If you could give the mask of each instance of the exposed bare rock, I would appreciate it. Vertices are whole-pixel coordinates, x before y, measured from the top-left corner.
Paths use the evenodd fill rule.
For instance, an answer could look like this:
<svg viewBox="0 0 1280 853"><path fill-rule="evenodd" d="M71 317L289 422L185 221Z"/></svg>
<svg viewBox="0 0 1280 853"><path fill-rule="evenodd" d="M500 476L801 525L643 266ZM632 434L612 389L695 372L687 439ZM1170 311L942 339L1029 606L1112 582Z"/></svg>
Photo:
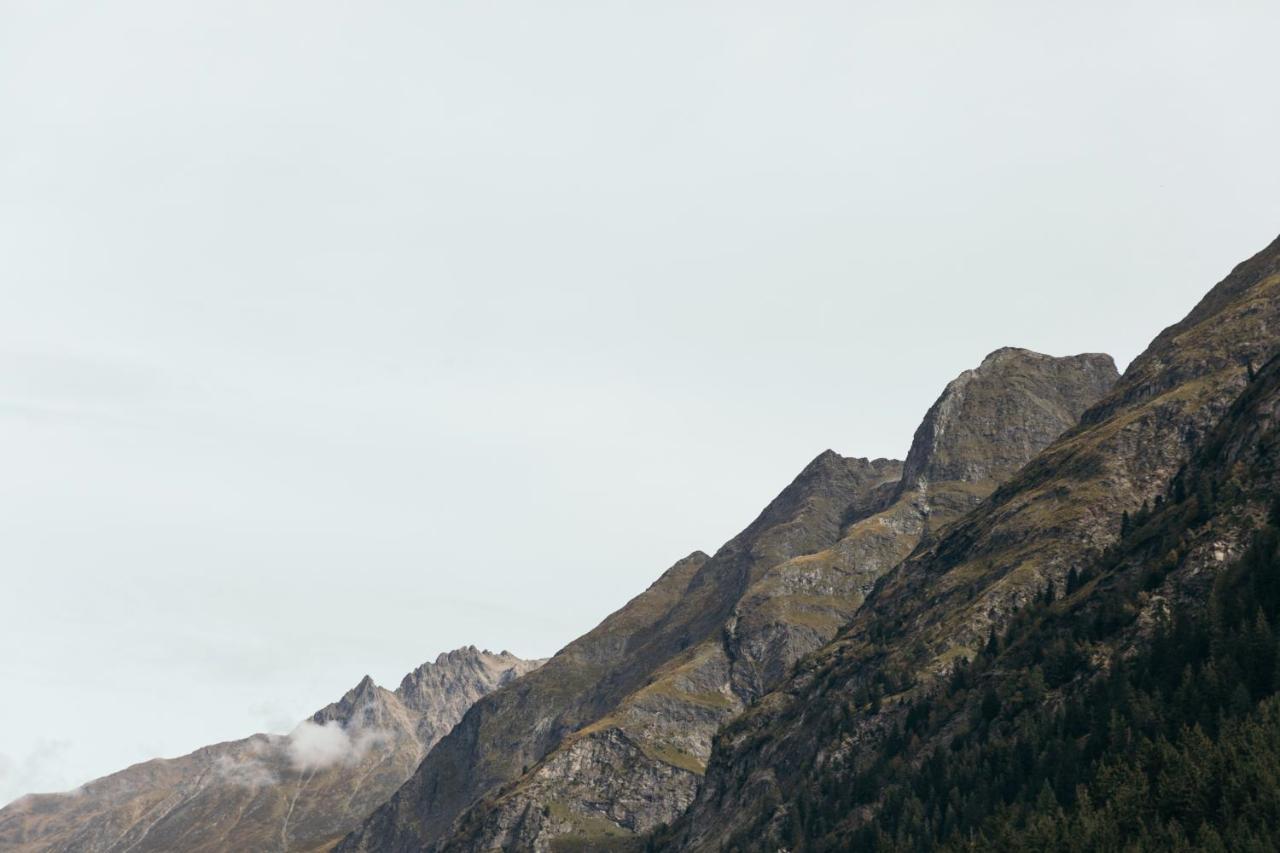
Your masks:
<svg viewBox="0 0 1280 853"><path fill-rule="evenodd" d="M773 568L738 603L728 635L736 692L749 702L777 684L798 659L829 641L858 607L880 577L906 557L929 532L939 530L973 508L1042 449L1076 423L1085 409L1103 396L1118 379L1113 360L1107 355L1093 354L1056 358L1018 348L1004 348L989 354L978 368L964 372L950 383L931 408L916 433L891 503L853 521L833 548L792 559Z"/></svg>

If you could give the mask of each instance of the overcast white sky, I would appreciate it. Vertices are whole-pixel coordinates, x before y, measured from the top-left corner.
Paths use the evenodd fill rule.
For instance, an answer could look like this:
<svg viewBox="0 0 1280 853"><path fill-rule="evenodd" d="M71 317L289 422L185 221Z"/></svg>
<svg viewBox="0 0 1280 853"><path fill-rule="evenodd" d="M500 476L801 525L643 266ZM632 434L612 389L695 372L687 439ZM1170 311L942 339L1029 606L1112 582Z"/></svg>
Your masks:
<svg viewBox="0 0 1280 853"><path fill-rule="evenodd" d="M490 2L0 2L0 780L0 802L28 791L66 788L135 761L290 724L370 673L384 685L440 651L470 643L532 656L555 652L696 547L711 551L743 525L818 451L901 456L922 413L948 379L1003 344L1060 354L1108 350L1122 366L1232 267L1280 232L1275 3L851 2L838 3Z"/></svg>

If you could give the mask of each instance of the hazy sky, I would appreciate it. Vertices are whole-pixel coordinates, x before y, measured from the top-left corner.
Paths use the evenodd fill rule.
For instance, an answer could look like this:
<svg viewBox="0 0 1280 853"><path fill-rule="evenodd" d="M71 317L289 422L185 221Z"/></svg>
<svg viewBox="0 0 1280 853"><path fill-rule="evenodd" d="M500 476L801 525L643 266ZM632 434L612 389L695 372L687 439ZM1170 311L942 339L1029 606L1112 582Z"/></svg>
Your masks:
<svg viewBox="0 0 1280 853"><path fill-rule="evenodd" d="M1280 113L1274 52L1280 6L1269 2L1032 3L296 2L0 2L0 712L0 802L29 790L66 788L137 760L291 724L369 674L386 685L437 652L470 643L532 656L555 652L696 547L711 551L740 528L818 451L903 456L917 421L947 380L1002 344L1053 352L1110 351L1122 366L1232 267L1280 232Z"/></svg>

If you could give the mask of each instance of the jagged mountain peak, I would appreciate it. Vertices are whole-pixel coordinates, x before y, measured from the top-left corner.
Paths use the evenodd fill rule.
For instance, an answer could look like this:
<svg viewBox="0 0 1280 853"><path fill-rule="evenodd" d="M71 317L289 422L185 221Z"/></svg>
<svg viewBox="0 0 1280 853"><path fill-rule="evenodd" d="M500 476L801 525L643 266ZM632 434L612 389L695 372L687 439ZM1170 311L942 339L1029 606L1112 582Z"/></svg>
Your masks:
<svg viewBox="0 0 1280 853"><path fill-rule="evenodd" d="M541 665L542 660L526 661L507 653L496 655L488 650L480 650L471 645L440 654L433 662L424 663L405 675L394 694L410 708L427 713L429 722L434 725L443 725L444 721L431 719L430 708L440 694L463 690L473 683L483 683L490 689L500 686Z"/></svg>
<svg viewBox="0 0 1280 853"><path fill-rule="evenodd" d="M368 673L339 700L316 712L310 719L315 723L337 722L344 726L355 725L367 727L379 725L390 713L402 715L404 711L392 706L402 705L414 713L426 714L428 727L444 727L445 720L434 715L434 709L439 704L441 696L450 692L469 693L475 684L483 684L489 689L500 686L539 665L542 661L525 661L505 650L499 654L470 645L441 653L432 661L425 662L404 676L398 688L393 691L380 687Z"/></svg>
<svg viewBox="0 0 1280 853"><path fill-rule="evenodd" d="M743 531L723 545L689 583L692 591L711 583L727 591L744 589L760 566L774 564L833 542L851 511L864 510L879 486L897 481L901 474L902 463L896 460L845 457L832 450L825 450L812 459Z"/></svg>
<svg viewBox="0 0 1280 853"><path fill-rule="evenodd" d="M439 653L434 662L437 666L448 662L471 659L500 659L505 658L518 659L516 655L505 649L496 653L487 648L480 648L473 644L459 647L449 651Z"/></svg>
<svg viewBox="0 0 1280 853"><path fill-rule="evenodd" d="M393 693L377 685L371 676L366 674L356 685L351 688L337 701L315 712L309 719L313 722L322 725L333 721L345 727L350 726L373 726L386 717L388 701L398 703Z"/></svg>
<svg viewBox="0 0 1280 853"><path fill-rule="evenodd" d="M717 558L742 547L743 542L751 541L753 549L759 550L759 538L772 528L796 523L799 516L822 511L840 513L845 507L850 497L885 480L895 480L900 476L902 463L897 460L845 457L829 449L815 456L800 472L765 508L750 525L716 552Z"/></svg>
<svg viewBox="0 0 1280 853"><path fill-rule="evenodd" d="M1017 346L1002 346L988 353L974 370L981 370L1000 363L1018 362L1018 361L1044 364L1067 363L1082 361L1094 361L1102 363L1110 361L1114 367L1114 361L1108 353L1083 353L1066 356L1056 356Z"/></svg>
<svg viewBox="0 0 1280 853"><path fill-rule="evenodd" d="M904 467L900 494L942 481L991 482L1007 478L1043 447L1061 434L1064 424L1075 424L1086 409L1106 393L1120 377L1111 356L1102 353L1056 357L1016 347L1002 347L987 355L976 369L966 370L950 382L929 410L915 433Z"/></svg>
<svg viewBox="0 0 1280 853"><path fill-rule="evenodd" d="M881 470L900 465L902 461L886 458L876 458L845 456L832 449L828 448L816 455L801 471L796 478L798 482L810 477L820 476L825 473L847 469L858 470Z"/></svg>

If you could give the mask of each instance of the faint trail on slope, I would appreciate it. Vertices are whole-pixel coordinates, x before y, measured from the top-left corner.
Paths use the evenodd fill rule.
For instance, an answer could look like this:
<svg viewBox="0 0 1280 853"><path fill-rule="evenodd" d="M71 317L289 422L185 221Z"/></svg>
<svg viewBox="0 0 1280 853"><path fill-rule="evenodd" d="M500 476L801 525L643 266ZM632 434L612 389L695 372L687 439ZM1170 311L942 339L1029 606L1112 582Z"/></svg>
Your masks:
<svg viewBox="0 0 1280 853"><path fill-rule="evenodd" d="M359 778L353 787L350 795L344 806L343 811L344 816L350 816L352 804L360 789L369 776L391 757L391 750L384 752L381 758L376 762L364 773Z"/></svg>
<svg viewBox="0 0 1280 853"><path fill-rule="evenodd" d="M207 766L187 791L175 792L174 796L162 801L154 807L148 813L162 807L171 800L176 800L157 817L148 824L140 836L127 847L123 848L119 853L128 853L142 843L154 827L175 810L186 802L193 794L198 792L209 771ZM131 830L138 826L142 819L140 818L121 835L113 845L120 843Z"/></svg>
<svg viewBox="0 0 1280 853"><path fill-rule="evenodd" d="M304 779L301 779L287 810L282 826L281 831L282 853L288 853L288 845L287 834L289 821L302 791L315 775L316 769L314 765Z"/></svg>

